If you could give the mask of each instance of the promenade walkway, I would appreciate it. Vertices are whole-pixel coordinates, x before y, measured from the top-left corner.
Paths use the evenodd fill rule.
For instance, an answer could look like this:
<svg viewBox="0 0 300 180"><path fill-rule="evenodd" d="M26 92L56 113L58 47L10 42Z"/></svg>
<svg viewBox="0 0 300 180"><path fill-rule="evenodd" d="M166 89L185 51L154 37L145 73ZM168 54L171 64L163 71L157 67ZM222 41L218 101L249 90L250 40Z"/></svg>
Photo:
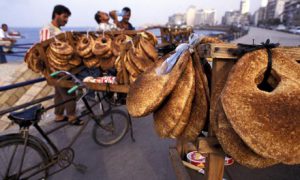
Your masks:
<svg viewBox="0 0 300 180"><path fill-rule="evenodd" d="M259 43L264 42L268 39L270 39L272 43L280 43L280 45L285 46L299 46L300 44L300 35L298 35L282 32L271 30L253 27L250 27L249 33L246 35L240 38L233 41L233 43L241 43L252 44L254 39L255 44L261 44Z"/></svg>

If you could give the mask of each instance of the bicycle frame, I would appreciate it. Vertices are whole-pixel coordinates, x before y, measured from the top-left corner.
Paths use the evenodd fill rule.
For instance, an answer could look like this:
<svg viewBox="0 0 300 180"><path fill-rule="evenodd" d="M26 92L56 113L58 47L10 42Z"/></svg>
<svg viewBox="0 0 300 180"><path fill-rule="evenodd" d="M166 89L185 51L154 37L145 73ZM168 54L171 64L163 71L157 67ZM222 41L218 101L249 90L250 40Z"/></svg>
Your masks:
<svg viewBox="0 0 300 180"><path fill-rule="evenodd" d="M60 150L59 149L48 136L50 134L68 125L69 125L69 123L65 123L51 130L46 132L40 127L38 123L33 124L33 126L47 143L49 144L49 146L54 153L49 155L49 162L43 168L33 172L25 178L29 178L49 168L58 163L59 160L58 157L62 151L62 150L71 148L72 146L76 141L82 133L89 123L92 118L99 127L106 129L108 129L102 125L101 122L102 116L106 115L110 111L111 107L108 108L108 110L104 111L103 115L97 116L94 112L92 108L99 103L101 107L102 106L102 102L105 98L100 98L99 94L97 92L97 95L99 102L94 103L90 105L85 97L86 95L81 98L84 103L86 108L89 111L81 115L77 118L80 118L88 115L90 116L80 128L78 132L74 135L70 143L65 147ZM24 139L24 149L23 149L20 168L17 175L18 178L21 174L20 174L22 166L26 152L27 143L29 138L29 128L25 128L27 129L21 129L20 132L23 135ZM24 174L25 173L40 166L42 162L34 166L24 170L22 173ZM66 168L70 165L72 164L73 158L69 165L62 168L48 175L50 176L57 173ZM51 106L47 108L46 107L43 113L50 109L51 109L56 106ZM40 138L35 137L39 142L40 143L41 143ZM31 138L35 136L30 136Z"/></svg>
<svg viewBox="0 0 300 180"><path fill-rule="evenodd" d="M87 115L90 117L86 121L80 128L76 134L72 138L70 142L65 148L59 149L48 136L50 134L64 127L70 123L65 123L50 130L46 132L39 126L38 121L32 125L42 137L40 138L29 135L29 127L21 129L20 134L22 134L24 139L24 147L21 158L21 162L17 176L17 178L26 173L42 165L44 167L37 169L25 178L29 178L39 173L46 170L56 164L60 162L59 156L64 154L63 153L66 149L68 154L72 150L72 159L67 160L68 164L55 171L50 174L47 174L48 177L59 172L66 168L72 164L75 165L73 161L74 156L74 152L71 148L78 138L82 133L89 123L90 119L93 119L98 126L108 131L113 131L113 129L102 124L101 125L101 120L109 113L112 108L110 103L108 103L109 106L107 110L104 111L102 101L106 98L105 95L101 98L98 91L96 94L98 101L90 105L86 98L87 94L87 91L84 91L84 94L80 98L83 102L86 108L87 112L81 114L78 118L81 118ZM21 172L24 159L26 151L27 144L29 140L33 141L39 145L39 147L45 148L47 152L47 163L48 164L44 165L44 161L38 164L28 168ZM75 83L79 84L75 89L79 88L83 89L87 87L83 83L74 76L74 75L67 72L67 76L68 75L75 79ZM69 101L76 99L75 97L71 99L67 100L58 104L52 105L42 110L41 114L55 107L63 104ZM103 115L96 115L93 108L98 103L103 111ZM129 114L127 112L129 119L128 117L129 123L129 127L131 131L131 137L132 141L135 141L133 135L132 126L132 122ZM48 144L47 146L41 139L41 138L45 140ZM49 146L52 151L49 151ZM10 161L10 164L13 159L13 157ZM13 175L14 178L17 175Z"/></svg>

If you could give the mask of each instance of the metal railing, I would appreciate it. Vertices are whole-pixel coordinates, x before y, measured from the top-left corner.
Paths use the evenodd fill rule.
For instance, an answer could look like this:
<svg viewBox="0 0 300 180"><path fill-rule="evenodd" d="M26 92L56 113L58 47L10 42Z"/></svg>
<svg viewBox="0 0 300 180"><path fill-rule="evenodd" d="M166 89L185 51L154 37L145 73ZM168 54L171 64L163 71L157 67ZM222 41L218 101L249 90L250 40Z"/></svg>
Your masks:
<svg viewBox="0 0 300 180"><path fill-rule="evenodd" d="M43 78L39 78L35 79L22 82L17 83L4 86L0 86L0 92L3 91L4 91L16 88L25 86L34 84L35 83L41 82L46 80L46 78L42 77Z"/></svg>
<svg viewBox="0 0 300 180"><path fill-rule="evenodd" d="M0 111L0 116L4 115L4 114L12 112L17 110L22 109L29 106L43 102L54 98L54 95L51 95L37 99L34 100L20 105L8 108ZM42 78L39 78L22 82L17 83L4 86L0 86L0 92L9 90L30 85L37 83L42 82L46 80L43 76Z"/></svg>
<svg viewBox="0 0 300 180"><path fill-rule="evenodd" d="M24 56L27 51L34 43L26 43L22 44L14 44L12 47L12 49L16 49L19 51L15 51L11 53L8 53L3 51L3 47L6 47L4 46L0 46L0 64L3 63L7 63L7 58L6 56L23 57L24 57Z"/></svg>

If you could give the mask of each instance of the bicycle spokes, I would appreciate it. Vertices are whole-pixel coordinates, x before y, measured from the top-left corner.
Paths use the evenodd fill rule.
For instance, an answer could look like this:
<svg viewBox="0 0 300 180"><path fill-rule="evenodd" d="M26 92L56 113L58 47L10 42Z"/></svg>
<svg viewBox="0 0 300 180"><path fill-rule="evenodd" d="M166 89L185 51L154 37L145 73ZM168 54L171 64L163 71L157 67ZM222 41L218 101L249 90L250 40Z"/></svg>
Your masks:
<svg viewBox="0 0 300 180"><path fill-rule="evenodd" d="M15 145L12 156L11 157L9 161L9 163L4 177L8 177L10 169L12 165L13 160L15 156L18 145Z"/></svg>

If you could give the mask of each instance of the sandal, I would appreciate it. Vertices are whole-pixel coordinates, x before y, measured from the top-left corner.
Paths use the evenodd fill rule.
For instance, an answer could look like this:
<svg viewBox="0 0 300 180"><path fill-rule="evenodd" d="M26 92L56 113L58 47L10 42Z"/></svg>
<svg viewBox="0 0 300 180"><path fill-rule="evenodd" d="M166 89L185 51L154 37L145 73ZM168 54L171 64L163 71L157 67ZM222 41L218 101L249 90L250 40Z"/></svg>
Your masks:
<svg viewBox="0 0 300 180"><path fill-rule="evenodd" d="M67 122L68 121L68 117L65 117L61 120L54 119L56 120L53 120L57 123L63 122Z"/></svg>
<svg viewBox="0 0 300 180"><path fill-rule="evenodd" d="M84 121L81 120L77 118L74 120L68 122L72 125L79 126L80 126L84 124Z"/></svg>

